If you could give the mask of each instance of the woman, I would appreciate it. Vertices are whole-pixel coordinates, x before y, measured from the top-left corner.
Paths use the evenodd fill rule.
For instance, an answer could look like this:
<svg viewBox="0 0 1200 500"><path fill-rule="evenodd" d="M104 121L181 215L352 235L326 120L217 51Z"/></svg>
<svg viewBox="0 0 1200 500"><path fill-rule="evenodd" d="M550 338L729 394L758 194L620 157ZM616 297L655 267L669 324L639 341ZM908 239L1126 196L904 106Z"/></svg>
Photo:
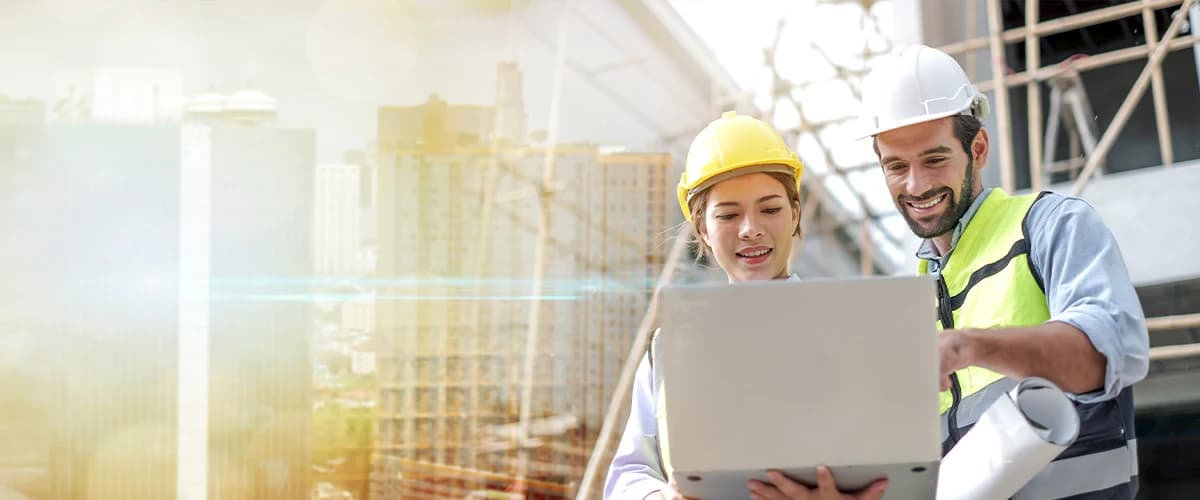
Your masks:
<svg viewBox="0 0 1200 500"><path fill-rule="evenodd" d="M685 218L692 223L695 236L708 257L716 262L731 283L776 279L796 279L788 269L795 236L800 234L800 210L799 187L804 167L773 128L756 119L727 112L700 132L691 145L678 188L678 199ZM636 376L630 417L608 474L604 497L634 500L683 498L666 478L658 445L655 380L651 360L647 357L642 360ZM882 496L886 482L879 481L857 496L838 494L829 470L818 468L819 486L814 490L798 484L775 472L770 472L771 482L748 481L748 494L754 499L836 499L851 498L876 499Z"/></svg>

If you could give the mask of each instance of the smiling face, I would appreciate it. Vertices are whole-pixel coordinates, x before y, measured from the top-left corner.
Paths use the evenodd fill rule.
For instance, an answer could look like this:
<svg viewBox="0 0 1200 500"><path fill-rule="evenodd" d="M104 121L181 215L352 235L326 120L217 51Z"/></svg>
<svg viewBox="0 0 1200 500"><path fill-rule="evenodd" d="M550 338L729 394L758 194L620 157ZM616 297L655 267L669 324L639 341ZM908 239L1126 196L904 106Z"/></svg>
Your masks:
<svg viewBox="0 0 1200 500"><path fill-rule="evenodd" d="M754 173L728 179L711 187L697 201L703 203L702 219L697 219L697 228L701 239L731 282L740 282L786 278L789 272L788 265L800 215L798 195L792 190L788 190L778 174Z"/></svg>
<svg viewBox="0 0 1200 500"><path fill-rule="evenodd" d="M969 139L970 152L964 150L962 138L956 129L954 116L908 126L878 135L875 143L887 185L897 208L912 230L918 237L934 239L944 254L959 220L982 190L982 184L977 174L986 162L988 143L986 131L981 129Z"/></svg>

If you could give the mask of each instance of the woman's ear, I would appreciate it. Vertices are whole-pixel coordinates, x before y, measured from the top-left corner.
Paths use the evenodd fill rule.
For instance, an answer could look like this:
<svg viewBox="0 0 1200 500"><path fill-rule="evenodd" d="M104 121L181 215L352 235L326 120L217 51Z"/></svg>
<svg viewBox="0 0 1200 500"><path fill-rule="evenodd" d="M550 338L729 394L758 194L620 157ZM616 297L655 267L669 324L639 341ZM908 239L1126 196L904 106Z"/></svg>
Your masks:
<svg viewBox="0 0 1200 500"><path fill-rule="evenodd" d="M799 200L792 200L792 215L793 213L792 221L794 229L793 236L799 237L801 233L800 222L802 214L801 213L801 205Z"/></svg>
<svg viewBox="0 0 1200 500"><path fill-rule="evenodd" d="M705 220L700 220L695 222L695 226L698 237L701 243L711 248L711 244L709 242L709 238L707 230Z"/></svg>

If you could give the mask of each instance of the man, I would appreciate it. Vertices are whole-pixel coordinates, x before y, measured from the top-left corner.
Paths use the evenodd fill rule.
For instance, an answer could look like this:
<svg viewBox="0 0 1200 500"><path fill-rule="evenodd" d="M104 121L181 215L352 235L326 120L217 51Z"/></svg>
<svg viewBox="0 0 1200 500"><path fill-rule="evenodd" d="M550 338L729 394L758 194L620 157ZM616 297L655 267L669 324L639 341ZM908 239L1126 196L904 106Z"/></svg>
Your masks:
<svg viewBox="0 0 1200 500"><path fill-rule="evenodd" d="M1115 239L1093 208L1084 201L1050 192L1014 197L997 188L984 189L979 175L989 156L989 135L979 122L988 112L987 102L951 56L929 47L912 46L895 53L872 71L863 84L863 102L876 152L891 196L912 231L924 240L919 249L920 271L938 276L939 349L942 384L943 451L948 452L994 400L1024 378L1036 375L1053 381L1074 398L1082 425L1077 441L1022 489L1018 498L1133 499L1137 489L1136 442L1134 438L1132 385L1146 376L1148 365L1148 338L1143 314Z"/></svg>

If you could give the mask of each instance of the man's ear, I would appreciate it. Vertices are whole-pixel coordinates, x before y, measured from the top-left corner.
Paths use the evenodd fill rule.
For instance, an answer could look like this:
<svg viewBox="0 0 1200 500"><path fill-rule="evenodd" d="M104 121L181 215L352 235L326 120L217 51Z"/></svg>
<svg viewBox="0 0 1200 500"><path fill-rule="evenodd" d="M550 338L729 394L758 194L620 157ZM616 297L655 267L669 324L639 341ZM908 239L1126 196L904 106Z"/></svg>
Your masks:
<svg viewBox="0 0 1200 500"><path fill-rule="evenodd" d="M977 169L982 168L986 163L990 149L990 139L985 128L981 127L977 133L971 145L971 153L973 161Z"/></svg>

